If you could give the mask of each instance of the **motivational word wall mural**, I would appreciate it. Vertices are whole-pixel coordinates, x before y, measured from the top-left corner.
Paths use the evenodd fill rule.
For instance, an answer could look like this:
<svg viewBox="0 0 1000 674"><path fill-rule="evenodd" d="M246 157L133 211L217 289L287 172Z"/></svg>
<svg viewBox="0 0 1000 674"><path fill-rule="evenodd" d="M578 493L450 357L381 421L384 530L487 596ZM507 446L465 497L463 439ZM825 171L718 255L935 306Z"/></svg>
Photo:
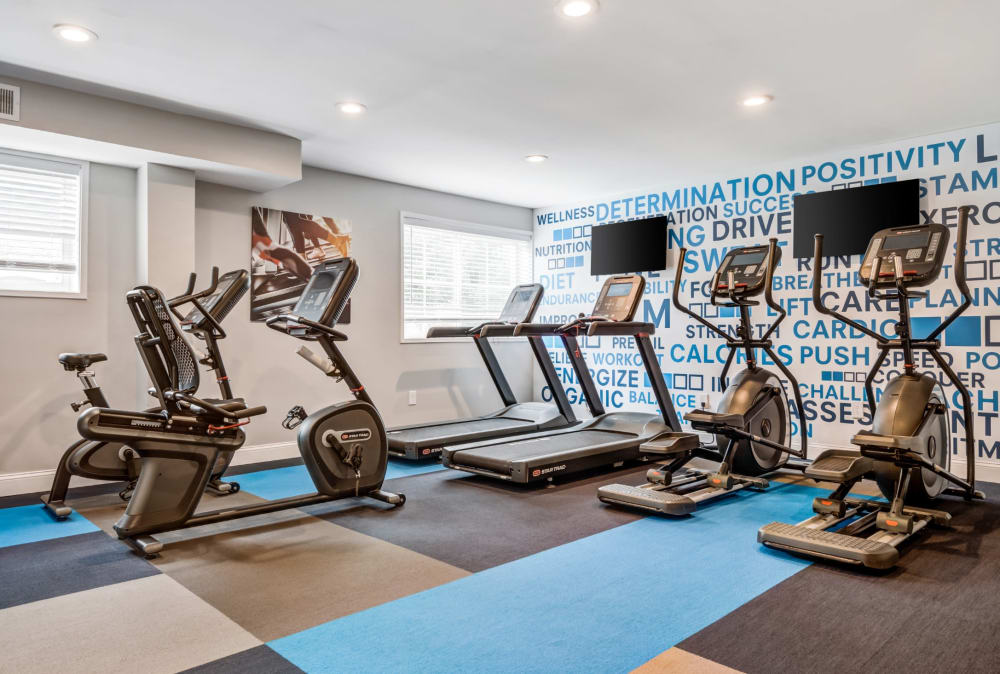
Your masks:
<svg viewBox="0 0 1000 674"><path fill-rule="evenodd" d="M534 276L546 289L536 321L562 322L591 309L605 277L590 276L591 234L594 225L665 214L668 224L667 270L646 273L647 290L635 319L655 324L654 346L679 415L704 405L714 409L722 397L718 378L728 353L724 340L670 306L679 248L689 248L680 291L681 301L734 333L737 316L709 303L710 278L728 249L779 240L783 254L774 279L775 297L789 314L773 337L776 354L798 378L805 409L805 420L793 416L795 434L809 433L811 457L828 447L849 447L852 434L871 423L864 386L865 375L879 354L872 339L815 310L812 304L812 259L792 256L794 195L919 178L921 222L938 222L951 228L953 246L959 206L971 205L966 267L974 305L943 332L942 353L970 390L975 413L978 464L988 469L981 477L1000 479L1000 190L998 186L1000 124L860 149L855 149L703 182L624 194L610 199L535 210ZM579 340L608 410L656 411L655 398L631 338L605 337ZM823 259L823 286L830 293L827 304L891 338L898 313L891 307L870 299L857 274L861 255ZM910 302L915 335L927 334L961 302L952 271L953 253L948 251L941 277L927 289L930 296ZM962 400L926 353L916 355L918 369L934 373L942 381L950 404L953 461L964 462ZM549 341L549 349L573 403L583 404L581 390L559 342ZM888 379L903 371L902 353L894 350L875 378L876 399ZM754 330L759 336L776 315L762 303L754 309ZM536 396L549 401L552 395L536 375ZM776 370L763 353L757 355L763 367ZM731 374L746 360L740 351Z"/></svg>

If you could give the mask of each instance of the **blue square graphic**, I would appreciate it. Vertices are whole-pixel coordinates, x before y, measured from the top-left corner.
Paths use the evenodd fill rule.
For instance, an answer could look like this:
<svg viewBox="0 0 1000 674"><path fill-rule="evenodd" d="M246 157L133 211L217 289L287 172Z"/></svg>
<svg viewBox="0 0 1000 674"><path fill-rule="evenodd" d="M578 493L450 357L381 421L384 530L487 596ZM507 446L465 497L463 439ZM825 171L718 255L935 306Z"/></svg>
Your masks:
<svg viewBox="0 0 1000 674"><path fill-rule="evenodd" d="M584 263L584 258L581 254L581 256L576 256L576 266L581 267L583 267Z"/></svg>
<svg viewBox="0 0 1000 674"><path fill-rule="evenodd" d="M981 317L977 316L966 316L957 318L945 331L945 341L946 345L952 347L956 346L971 347L982 346L981 329Z"/></svg>
<svg viewBox="0 0 1000 674"><path fill-rule="evenodd" d="M833 377L833 381L843 381L844 379L843 372L839 371L835 371L832 373Z"/></svg>
<svg viewBox="0 0 1000 674"><path fill-rule="evenodd" d="M934 317L921 317L917 318L911 318L912 337L915 339L925 339L941 324L941 319Z"/></svg>
<svg viewBox="0 0 1000 674"><path fill-rule="evenodd" d="M718 316L721 318L733 318L737 317L737 307L719 307L718 312Z"/></svg>
<svg viewBox="0 0 1000 674"><path fill-rule="evenodd" d="M834 374L830 371L822 371L822 381L832 381L832 376Z"/></svg>
<svg viewBox="0 0 1000 674"><path fill-rule="evenodd" d="M563 228L562 231L562 235L564 240L570 240L573 236L573 228Z"/></svg>
<svg viewBox="0 0 1000 674"><path fill-rule="evenodd" d="M574 258L570 257L565 259L565 267L567 268L571 268L575 266L575 262Z"/></svg>
<svg viewBox="0 0 1000 674"><path fill-rule="evenodd" d="M558 229L553 231L553 240L556 241L561 241L562 239L562 231L564 230Z"/></svg>

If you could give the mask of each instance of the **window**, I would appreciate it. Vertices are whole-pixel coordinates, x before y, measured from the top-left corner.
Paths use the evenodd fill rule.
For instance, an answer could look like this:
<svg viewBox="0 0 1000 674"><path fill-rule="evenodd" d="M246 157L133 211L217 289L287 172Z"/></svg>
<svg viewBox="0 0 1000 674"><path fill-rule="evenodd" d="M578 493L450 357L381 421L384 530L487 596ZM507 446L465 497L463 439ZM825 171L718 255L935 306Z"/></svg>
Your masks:
<svg viewBox="0 0 1000 674"><path fill-rule="evenodd" d="M402 341L417 341L425 339L428 329L434 326L474 325L497 318L514 285L531 282L531 232L459 222L402 212Z"/></svg>
<svg viewBox="0 0 1000 674"><path fill-rule="evenodd" d="M86 240L85 213L88 167L87 163L0 150L0 295L63 297L85 297L84 254Z"/></svg>

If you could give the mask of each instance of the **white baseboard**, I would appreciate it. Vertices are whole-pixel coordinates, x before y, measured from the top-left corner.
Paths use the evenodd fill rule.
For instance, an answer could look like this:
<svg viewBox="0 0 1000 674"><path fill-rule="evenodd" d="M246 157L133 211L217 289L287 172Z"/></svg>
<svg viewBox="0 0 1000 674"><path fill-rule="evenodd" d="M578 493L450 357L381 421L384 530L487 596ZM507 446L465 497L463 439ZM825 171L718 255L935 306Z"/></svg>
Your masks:
<svg viewBox="0 0 1000 674"><path fill-rule="evenodd" d="M22 494L48 491L51 487L52 480L55 473L54 469L41 470L16 473L0 474L0 497ZM299 453L295 442L280 442L244 447L236 452L231 465L237 466L298 457ZM71 487L83 486L102 483L100 481L81 478L72 478Z"/></svg>

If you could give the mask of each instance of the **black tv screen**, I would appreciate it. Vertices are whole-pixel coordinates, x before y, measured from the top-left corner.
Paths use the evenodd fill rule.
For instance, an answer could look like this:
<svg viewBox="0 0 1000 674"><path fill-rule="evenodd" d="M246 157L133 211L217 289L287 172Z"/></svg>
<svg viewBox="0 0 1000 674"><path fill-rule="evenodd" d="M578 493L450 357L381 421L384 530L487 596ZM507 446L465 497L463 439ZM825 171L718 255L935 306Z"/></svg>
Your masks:
<svg viewBox="0 0 1000 674"><path fill-rule="evenodd" d="M592 228L591 253L591 275L599 275L620 274L662 270L666 268L667 231L667 219L665 215L649 218L596 226Z"/></svg>
<svg viewBox="0 0 1000 674"><path fill-rule="evenodd" d="M823 256L844 256L864 253L873 234L884 228L919 224L919 180L913 179L876 185L798 195L794 199L793 213L794 223L793 249L795 257L812 257L814 250L814 234L824 234Z"/></svg>

